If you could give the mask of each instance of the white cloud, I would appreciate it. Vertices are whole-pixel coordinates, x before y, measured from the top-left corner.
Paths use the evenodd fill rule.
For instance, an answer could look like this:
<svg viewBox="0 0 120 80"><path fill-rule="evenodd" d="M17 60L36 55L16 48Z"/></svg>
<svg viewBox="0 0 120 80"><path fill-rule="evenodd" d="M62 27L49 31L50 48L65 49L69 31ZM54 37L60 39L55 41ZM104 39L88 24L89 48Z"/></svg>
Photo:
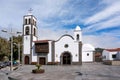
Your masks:
<svg viewBox="0 0 120 80"><path fill-rule="evenodd" d="M115 1L117 2L112 3L114 4L108 5L108 7L101 11L86 19L85 22L86 26L88 24L93 24L101 21L114 16L115 15L120 13L120 1Z"/></svg>
<svg viewBox="0 0 120 80"><path fill-rule="evenodd" d="M119 27L120 25L120 21L119 23L120 19L120 15L115 17L114 17L110 19L99 23L93 24L84 29L87 33L87 31L92 32L93 32L104 29L110 28Z"/></svg>
<svg viewBox="0 0 120 80"><path fill-rule="evenodd" d="M102 29L109 28L117 26L119 27L120 25L119 20L120 22L120 15L118 16L116 16L116 17L106 21L101 23L100 25L101 26L97 28L98 30Z"/></svg>
<svg viewBox="0 0 120 80"><path fill-rule="evenodd" d="M98 35L83 35L83 42L85 43L89 43L93 45L95 47L108 48L119 48L120 46L120 30L118 29L113 30L108 32L103 32L99 34L98 32Z"/></svg>
<svg viewBox="0 0 120 80"><path fill-rule="evenodd" d="M84 35L83 38L83 43L89 43L93 45L94 47L107 48L116 48L120 47L120 43L119 38L118 38L114 36L108 35L98 35L100 36L96 35Z"/></svg>
<svg viewBox="0 0 120 80"><path fill-rule="evenodd" d="M120 0L102 0L101 4L111 5L112 4L120 1Z"/></svg>
<svg viewBox="0 0 120 80"><path fill-rule="evenodd" d="M65 34L65 31L68 31L69 34L73 35L73 30L71 29L71 25L73 25L72 28L77 26L73 26L75 25L89 25L88 28L86 28L82 26L84 33L85 33L89 32L84 30L89 30L91 33L97 31L95 30L99 30L114 27L112 26L117 26L119 25L120 17L119 15L120 11L120 0L103 0L101 1L97 0L93 1L87 0L75 0L77 1L71 0L47 0L34 0L36 1L30 0L19 0L21 1L13 0L2 0L0 4L0 11L1 9L0 18L0 26L3 26L4 28L9 30L11 27L15 29L16 30L20 30L21 32L22 26L22 19L25 14L27 14L27 10L30 8L34 9L33 10L33 15L35 15L38 21L39 37L39 39L52 39L57 40L61 35ZM111 32L105 32L101 35L93 35L95 34L89 35L84 35L82 36L86 39L82 40L87 43L93 44L94 46L107 47L112 45L109 43L116 42L111 46L116 46L120 45L117 36L119 36L119 31L113 33ZM101 39L104 37L106 37L106 39ZM102 45L105 43L106 43L106 45ZM85 24L82 23L84 22Z"/></svg>
<svg viewBox="0 0 120 80"><path fill-rule="evenodd" d="M59 30L54 30L50 28L48 29L49 28L45 28L43 29L42 27L41 29L39 29L38 33L39 37L40 40L46 39L45 40L47 39L50 40L58 40L62 35L67 34L74 35L73 34L73 29L68 30L70 31L67 30L57 29ZM65 32L67 31L67 33Z"/></svg>
<svg viewBox="0 0 120 80"><path fill-rule="evenodd" d="M57 0L51 0L53 1L49 0L45 0L43 1L39 1L40 4L36 5L33 6L33 9L35 9L36 14L39 15L39 18L44 20L44 19L48 18L47 19L51 17L53 17L59 15L60 12L62 8L63 7L67 0L61 0L63 1Z"/></svg>

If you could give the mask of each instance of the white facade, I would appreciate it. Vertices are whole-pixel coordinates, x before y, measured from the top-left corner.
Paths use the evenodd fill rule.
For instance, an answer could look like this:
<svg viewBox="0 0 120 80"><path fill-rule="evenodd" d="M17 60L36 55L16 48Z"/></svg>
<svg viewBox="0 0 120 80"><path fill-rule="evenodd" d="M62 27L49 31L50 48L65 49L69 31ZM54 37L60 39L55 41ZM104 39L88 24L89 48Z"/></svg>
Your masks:
<svg viewBox="0 0 120 80"><path fill-rule="evenodd" d="M71 54L72 58L72 62L78 62L79 61L78 57L79 58L78 56L79 54L78 50L79 52L78 48L79 49L78 43L74 41L74 38L72 36L68 35L63 35L59 40L55 42L55 61L58 62L56 61L60 62L60 59L62 58L60 58L64 52L69 52ZM68 45L68 47L65 47L65 45Z"/></svg>
<svg viewBox="0 0 120 80"><path fill-rule="evenodd" d="M37 62L37 53L35 53L35 43L33 41L32 46L32 61L30 62Z"/></svg>
<svg viewBox="0 0 120 80"><path fill-rule="evenodd" d="M37 19L32 15L27 15L25 16L24 16L23 33L23 64L41 63L48 64L46 63L54 62L58 62L60 64L81 64L81 62L93 62L93 55L94 47L89 44L83 44L82 41L82 31L80 27L78 26L77 25L74 31L74 35L73 33L74 36L72 36L68 34L66 34L62 36L57 40L37 40L38 36L37 30L38 30L36 25ZM40 48L42 46L39 46L40 45L43 44L42 47L44 47L49 49L45 49L48 50L47 52L36 52L36 42L40 44L38 45L38 48L37 46L38 51L40 50L38 49L42 49L44 48ZM44 45L44 43L49 45L44 46ZM44 62L41 62L42 61Z"/></svg>
<svg viewBox="0 0 120 80"><path fill-rule="evenodd" d="M120 49L119 48L117 49L105 49L102 54L103 60L120 60Z"/></svg>
<svg viewBox="0 0 120 80"><path fill-rule="evenodd" d="M30 36L25 36L23 39L24 48L23 49L24 54L30 54Z"/></svg>
<svg viewBox="0 0 120 80"><path fill-rule="evenodd" d="M95 49L92 45L88 44L83 44L82 49L82 62L93 62L93 53L95 50Z"/></svg>

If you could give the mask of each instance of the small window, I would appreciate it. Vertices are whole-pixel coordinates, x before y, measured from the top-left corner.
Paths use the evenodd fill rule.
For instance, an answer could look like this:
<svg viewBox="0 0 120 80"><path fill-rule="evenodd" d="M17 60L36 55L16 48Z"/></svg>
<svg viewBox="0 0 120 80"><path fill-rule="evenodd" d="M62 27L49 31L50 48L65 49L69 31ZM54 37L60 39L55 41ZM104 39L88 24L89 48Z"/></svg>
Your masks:
<svg viewBox="0 0 120 80"><path fill-rule="evenodd" d="M29 27L27 26L25 30L25 34L28 35L29 35Z"/></svg>
<svg viewBox="0 0 120 80"><path fill-rule="evenodd" d="M35 22L35 27L36 25L36 20Z"/></svg>
<svg viewBox="0 0 120 80"><path fill-rule="evenodd" d="M116 58L116 54L114 54L113 53L112 58Z"/></svg>
<svg viewBox="0 0 120 80"><path fill-rule="evenodd" d="M29 17L29 24L31 24L31 19Z"/></svg>
<svg viewBox="0 0 120 80"><path fill-rule="evenodd" d="M79 41L79 34L77 34L77 41Z"/></svg>
<svg viewBox="0 0 120 80"><path fill-rule="evenodd" d="M33 26L34 24L34 18L33 20Z"/></svg>
<svg viewBox="0 0 120 80"><path fill-rule="evenodd" d="M67 48L68 48L68 44L65 44L64 47Z"/></svg>
<svg viewBox="0 0 120 80"><path fill-rule="evenodd" d="M87 56L89 56L89 53L87 53Z"/></svg>
<svg viewBox="0 0 120 80"><path fill-rule="evenodd" d="M26 25L27 24L27 20L26 18L24 24Z"/></svg>
<svg viewBox="0 0 120 80"><path fill-rule="evenodd" d="M36 29L34 27L34 36L36 36Z"/></svg>

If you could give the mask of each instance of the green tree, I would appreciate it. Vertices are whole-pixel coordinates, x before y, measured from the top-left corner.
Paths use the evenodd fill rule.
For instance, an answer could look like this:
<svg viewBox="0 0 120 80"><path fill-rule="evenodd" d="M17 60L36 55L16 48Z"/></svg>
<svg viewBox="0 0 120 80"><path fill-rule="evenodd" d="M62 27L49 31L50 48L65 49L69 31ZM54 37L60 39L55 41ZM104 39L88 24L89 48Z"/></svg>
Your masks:
<svg viewBox="0 0 120 80"><path fill-rule="evenodd" d="M1 37L0 38L0 61L3 61L5 56L9 58L10 56L10 45L8 40Z"/></svg>
<svg viewBox="0 0 120 80"><path fill-rule="evenodd" d="M102 53L104 49L102 48L95 48L95 52L98 52L102 54Z"/></svg>
<svg viewBox="0 0 120 80"><path fill-rule="evenodd" d="M18 50L18 44L20 44L20 57L22 55L22 36L18 35L20 36L15 37L17 36L13 36L13 58L14 60L18 60L18 53L19 55ZM21 59L22 58L20 58L20 59Z"/></svg>
<svg viewBox="0 0 120 80"><path fill-rule="evenodd" d="M95 61L97 62L101 62L102 60L102 53L104 49L102 48L95 48Z"/></svg>
<svg viewBox="0 0 120 80"><path fill-rule="evenodd" d="M8 40L1 37L0 38L0 61L2 61L7 58L5 57L8 57L10 61L11 51L11 45L10 47L11 42L11 38ZM20 44L20 57L22 55L22 36L18 35L20 36L13 36L13 60L17 60L18 58L18 44ZM15 44L16 44L16 45L15 46ZM22 58L20 58L20 59L21 59Z"/></svg>

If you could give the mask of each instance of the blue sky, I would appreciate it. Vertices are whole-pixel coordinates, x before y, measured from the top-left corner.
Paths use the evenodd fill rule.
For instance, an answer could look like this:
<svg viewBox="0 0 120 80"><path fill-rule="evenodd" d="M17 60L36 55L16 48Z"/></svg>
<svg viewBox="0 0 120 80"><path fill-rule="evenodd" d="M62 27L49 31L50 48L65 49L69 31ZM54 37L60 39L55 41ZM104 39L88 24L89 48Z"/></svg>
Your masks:
<svg viewBox="0 0 120 80"><path fill-rule="evenodd" d="M38 19L37 25L39 30L38 31L39 35L39 39L54 39L54 40L58 39L61 35L65 34L65 30L66 31L70 34L73 35L73 31L76 26L78 25L81 27L83 36L83 43L89 43L96 47L107 48L115 48L120 47L120 0L0 0L0 29L3 29L10 30L11 28L15 31L22 31L23 17L23 16L27 14L29 9L32 8L33 10L32 12L35 17L36 15L37 21ZM1 32L0 36L2 36L6 34Z"/></svg>

